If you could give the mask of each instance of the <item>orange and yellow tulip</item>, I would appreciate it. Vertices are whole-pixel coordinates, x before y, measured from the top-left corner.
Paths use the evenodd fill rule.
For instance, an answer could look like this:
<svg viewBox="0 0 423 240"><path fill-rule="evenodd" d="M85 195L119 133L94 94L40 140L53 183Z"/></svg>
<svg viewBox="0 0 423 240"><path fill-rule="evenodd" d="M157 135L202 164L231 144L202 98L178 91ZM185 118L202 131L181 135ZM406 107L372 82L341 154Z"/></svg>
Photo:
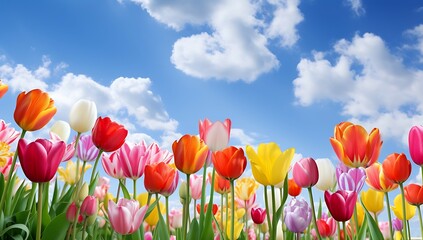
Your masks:
<svg viewBox="0 0 423 240"><path fill-rule="evenodd" d="M376 162L366 169L366 174L367 178L366 179L366 183L372 188L377 191L384 192L389 192L397 188L398 184L395 183L386 177L382 169L382 165L380 163Z"/></svg>
<svg viewBox="0 0 423 240"><path fill-rule="evenodd" d="M386 177L396 183L402 183L406 181L409 177L411 173L412 168L411 166L411 162L409 161L404 153L398 154L399 153L395 153L391 154L383 161L382 166L383 171Z"/></svg>
<svg viewBox="0 0 423 240"><path fill-rule="evenodd" d="M215 175L214 188L215 192L220 193L218 194L222 194L229 193L230 191L230 184L229 180L228 180L221 176L217 173ZM210 183L212 180L212 176L210 172L209 175Z"/></svg>
<svg viewBox="0 0 423 240"><path fill-rule="evenodd" d="M229 180L233 180L239 178L242 174L246 168L247 162L243 149L231 146L226 148L221 151L214 152L212 160L217 173L223 177Z"/></svg>
<svg viewBox="0 0 423 240"><path fill-rule="evenodd" d="M254 195L259 185L254 179L249 177L244 177L246 178L242 178L236 181L235 192L236 197L241 200L246 201L250 200Z"/></svg>
<svg viewBox="0 0 423 240"><path fill-rule="evenodd" d="M2 82L0 79L0 98L2 98L8 90L8 85L3 83Z"/></svg>
<svg viewBox="0 0 423 240"><path fill-rule="evenodd" d="M54 104L54 100L50 98L48 94L44 92L39 89L34 89L27 93L23 92L18 95L16 106L14 113L14 117L15 121L23 130L30 131L35 131L40 129L46 125L52 118L55 114L57 110Z"/></svg>
<svg viewBox="0 0 423 240"><path fill-rule="evenodd" d="M379 156L382 143L379 129L375 128L368 134L364 127L348 122L343 122L335 126L334 133L334 137L330 138L330 142L337 156L346 166L354 168L361 167L367 167L376 162Z"/></svg>
<svg viewBox="0 0 423 240"><path fill-rule="evenodd" d="M172 148L174 155L174 160L176 168L182 172L186 174L191 174L195 173L200 170L203 166L206 160L208 153L208 148L206 144L197 136L187 134L183 136L177 141L173 141Z"/></svg>

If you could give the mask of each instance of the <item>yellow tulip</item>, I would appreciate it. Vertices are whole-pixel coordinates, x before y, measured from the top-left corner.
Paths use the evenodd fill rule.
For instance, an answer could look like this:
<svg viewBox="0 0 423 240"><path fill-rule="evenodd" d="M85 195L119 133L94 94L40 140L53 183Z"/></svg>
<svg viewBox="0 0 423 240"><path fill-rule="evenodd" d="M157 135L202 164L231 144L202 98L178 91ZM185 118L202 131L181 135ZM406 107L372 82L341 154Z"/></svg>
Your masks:
<svg viewBox="0 0 423 240"><path fill-rule="evenodd" d="M0 140L0 167L4 167L6 164L9 158L10 158L15 154L12 152L10 152L10 145L5 142L1 142Z"/></svg>
<svg viewBox="0 0 423 240"><path fill-rule="evenodd" d="M67 184L71 185L75 184L78 180L77 178L76 180L76 164L72 161L68 161L66 165L66 168L60 167L58 168L59 178L59 179ZM79 177L81 177L83 169L82 168L82 164L80 164L79 169ZM86 164L84 168L84 172L86 172L91 166L90 164Z"/></svg>
<svg viewBox="0 0 423 240"><path fill-rule="evenodd" d="M375 216L383 210L384 206L384 193L379 191L374 190L370 188L366 191L362 191L361 194L361 199L364 205L368 211L373 213Z"/></svg>
<svg viewBox="0 0 423 240"><path fill-rule="evenodd" d="M360 203L358 202L356 202L356 206L355 206L357 213L358 225L361 226L364 220L365 215L364 210L364 209ZM351 219L352 223L352 224L353 229L356 225L355 222L355 219L354 214Z"/></svg>
<svg viewBox="0 0 423 240"><path fill-rule="evenodd" d="M253 178L247 177L239 179L236 181L235 192L237 198L244 201L248 201L255 193L259 185Z"/></svg>
<svg viewBox="0 0 423 240"><path fill-rule="evenodd" d="M151 212L148 217L147 217L143 220L150 226L154 226L158 223L159 219L159 213L158 215L157 205ZM140 206L145 206L147 203L148 197L148 193L141 193L136 198L140 204ZM159 201L160 210L161 214L164 214L166 210L165 205L161 202ZM156 201L155 197L151 197L150 204L150 205L154 203Z"/></svg>
<svg viewBox="0 0 423 240"><path fill-rule="evenodd" d="M404 219L403 215L402 200L401 194L399 194L395 197L394 202L394 204L391 208L398 219L402 220ZM410 218L414 217L416 210L416 206L414 206L405 201L406 219L407 220L412 219Z"/></svg>
<svg viewBox="0 0 423 240"><path fill-rule="evenodd" d="M243 228L244 224L236 220L235 219L234 230L234 239L238 239ZM226 232L225 230L228 239L230 238L231 234L231 221L228 221L227 224L228 228L227 226Z"/></svg>
<svg viewBox="0 0 423 240"><path fill-rule="evenodd" d="M263 143L258 146L257 152L250 146L246 146L246 152L250 162L253 175L256 180L261 184L267 186L271 185L272 187L283 181L289 169L290 164L294 156L295 150L294 148L290 148L282 152L278 145L273 142L269 143Z"/></svg>

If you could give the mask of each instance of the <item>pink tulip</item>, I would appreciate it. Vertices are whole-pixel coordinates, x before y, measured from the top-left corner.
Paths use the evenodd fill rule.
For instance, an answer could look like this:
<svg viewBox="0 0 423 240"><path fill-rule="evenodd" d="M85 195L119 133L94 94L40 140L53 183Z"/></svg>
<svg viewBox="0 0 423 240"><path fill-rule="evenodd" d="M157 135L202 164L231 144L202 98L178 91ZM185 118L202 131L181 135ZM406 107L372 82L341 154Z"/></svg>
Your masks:
<svg viewBox="0 0 423 240"><path fill-rule="evenodd" d="M100 200L98 201L103 201L108 192L108 191L110 187L110 181L108 178L104 177L100 177L99 181L96 186L94 192L94 196Z"/></svg>
<svg viewBox="0 0 423 240"><path fill-rule="evenodd" d="M12 157L8 157L8 160L7 160L5 165L1 167L0 168L0 173L3 174L4 177L7 182L8 178L12 163L13 162ZM17 169L20 165L20 163L16 163L14 169L14 171L15 173Z"/></svg>
<svg viewBox="0 0 423 240"><path fill-rule="evenodd" d="M169 221L170 227L174 230L178 228L182 228L183 214L181 209L172 209L169 214Z"/></svg>
<svg viewBox="0 0 423 240"><path fill-rule="evenodd" d="M412 160L418 165L423 165L423 126L414 126L410 129L409 134L409 149Z"/></svg>
<svg viewBox="0 0 423 240"><path fill-rule="evenodd" d="M75 152L75 142L71 142L71 143L66 145L66 149L63 157L62 162L65 162L69 160L74 156ZM52 132L50 132L50 139L53 141L62 141L60 137L56 134Z"/></svg>
<svg viewBox="0 0 423 240"><path fill-rule="evenodd" d="M144 206L139 209L139 202L135 200L130 200L122 198L118 201L117 205L113 200L109 200L108 207L109 220L113 230L120 234L125 235L131 234L135 232L140 226L143 220L149 206Z"/></svg>
<svg viewBox="0 0 423 240"><path fill-rule="evenodd" d="M224 122L217 121L213 123L206 118L203 122L200 119L199 126L200 138L203 140L211 151L218 151L223 149L227 147L229 140L230 136L231 124L231 120L226 118Z"/></svg>
<svg viewBox="0 0 423 240"><path fill-rule="evenodd" d="M319 178L319 173L317 165L314 159L312 158L304 158L294 164L293 171L293 178L297 185L303 188L308 188L313 186L318 182Z"/></svg>
<svg viewBox="0 0 423 240"><path fill-rule="evenodd" d="M135 180L143 176L146 163L149 161L151 154L148 147L144 141L143 141L138 144L131 146L127 143L124 143L118 151L118 157L121 163L123 171L125 177Z"/></svg>
<svg viewBox="0 0 423 240"><path fill-rule="evenodd" d="M147 240L153 240L153 236L152 232L146 232L144 235L144 239Z"/></svg>
<svg viewBox="0 0 423 240"><path fill-rule="evenodd" d="M4 120L0 120L0 142L4 142L9 145L18 138L19 134L20 133L13 128L14 127L9 127L9 124L6 124Z"/></svg>
<svg viewBox="0 0 423 240"><path fill-rule="evenodd" d="M80 208L80 213L84 216L91 216L97 214L98 208L98 201L96 197L88 195L83 201Z"/></svg>
<svg viewBox="0 0 423 240"><path fill-rule="evenodd" d="M110 177L117 179L124 179L125 177L123 171L121 162L119 158L118 157L117 152L115 152L110 155L109 155L105 153L102 156L102 164L105 171Z"/></svg>
<svg viewBox="0 0 423 240"><path fill-rule="evenodd" d="M190 175L190 186L191 192L190 192L193 199L196 200L200 199L201 197L202 192L202 188L203 176L201 176L193 174L194 175Z"/></svg>
<svg viewBox="0 0 423 240"><path fill-rule="evenodd" d="M78 210L76 206L75 202L72 202L69 206L66 212L66 218L69 222L73 223L74 222L77 215L77 210Z"/></svg>
<svg viewBox="0 0 423 240"><path fill-rule="evenodd" d="M145 165L151 165L156 163L163 162L167 164L169 164L173 157L173 154L167 150L165 149L160 149L158 145L155 143L151 143L147 148L148 153L149 151L149 157L147 160Z"/></svg>
<svg viewBox="0 0 423 240"><path fill-rule="evenodd" d="M78 158L82 160L87 162L91 162L95 160L98 156L99 150L94 144L92 140L92 136L90 135L84 135L80 137L77 150L77 154Z"/></svg>
<svg viewBox="0 0 423 240"><path fill-rule="evenodd" d="M239 208L243 209L247 209L247 217L248 219L251 215L251 212L252 208L257 208L258 206L258 204L256 202L256 194L255 193L249 198L251 199L247 200L248 201L242 200L236 197L235 199L237 204Z"/></svg>

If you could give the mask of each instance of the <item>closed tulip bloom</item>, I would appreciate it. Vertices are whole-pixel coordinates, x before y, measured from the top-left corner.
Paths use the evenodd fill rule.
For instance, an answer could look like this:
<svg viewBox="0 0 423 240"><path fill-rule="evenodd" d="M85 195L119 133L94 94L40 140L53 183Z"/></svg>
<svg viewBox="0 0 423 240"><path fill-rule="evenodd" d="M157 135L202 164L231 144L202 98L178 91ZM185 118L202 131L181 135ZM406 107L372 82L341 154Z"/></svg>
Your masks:
<svg viewBox="0 0 423 240"><path fill-rule="evenodd" d="M299 199L293 198L284 209L284 221L286 225L286 226L291 232L300 233L304 231L309 226L311 221L312 215L311 209L307 202L303 199Z"/></svg>
<svg viewBox="0 0 423 240"><path fill-rule="evenodd" d="M6 159L5 163L3 164L4 165L0 164L0 173L3 174L4 180L6 181L10 180L8 178L11 168L12 164L13 161L11 156L8 156ZM21 164L17 163L16 164L13 171L15 174L17 170L20 165ZM0 163L2 158L1 153L1 144L0 146Z"/></svg>
<svg viewBox="0 0 423 240"><path fill-rule="evenodd" d="M96 197L92 196L87 196L82 203L80 209L80 213L84 216L92 216L97 214L98 210L98 200Z"/></svg>
<svg viewBox="0 0 423 240"><path fill-rule="evenodd" d="M395 183L391 180L386 177L382 169L382 165L378 162L373 164L370 167L366 168L366 173L367 179L366 177L366 182L369 186L375 190L383 192L389 192L397 188L398 184Z"/></svg>
<svg viewBox="0 0 423 240"><path fill-rule="evenodd" d="M331 189L335 186L337 181L336 176L336 171L334 166L331 160L327 158L324 158L320 159L316 159L316 162L319 173L319 178L315 186L318 189L324 191Z"/></svg>
<svg viewBox="0 0 423 240"><path fill-rule="evenodd" d="M408 139L409 146L409 149L411 157L414 162L415 163L420 166L423 165L423 126L414 126L410 129Z"/></svg>
<svg viewBox="0 0 423 240"><path fill-rule="evenodd" d="M392 226L395 232L396 231L402 231L403 227L403 221L398 218L394 218L392 221Z"/></svg>
<svg viewBox="0 0 423 240"><path fill-rule="evenodd" d="M337 167L336 172L337 177L338 181L338 185L339 189L343 190L350 191L360 192L361 190L364 185L366 178L366 172L364 168L349 168L347 167L342 164L339 164L341 165Z"/></svg>
<svg viewBox="0 0 423 240"><path fill-rule="evenodd" d="M236 197L244 201L248 201L255 193L259 185L258 184L253 178L246 177L244 178L239 179L236 181L235 192Z"/></svg>
<svg viewBox="0 0 423 240"><path fill-rule="evenodd" d="M323 238L335 236L334 235L337 229L336 222L333 217L330 217L326 219L318 219L316 223L317 223L318 230L320 234Z"/></svg>
<svg viewBox="0 0 423 240"><path fill-rule="evenodd" d="M105 152L112 152L120 148L124 144L126 137L128 133L124 126L112 121L109 117L104 117L106 118L99 117L96 122L92 130L92 140L95 146Z"/></svg>
<svg viewBox="0 0 423 240"><path fill-rule="evenodd" d="M355 204L357 200L357 193L352 191L339 190L332 194L331 194L327 191L326 190L324 195L325 199L325 202L333 218L338 221L343 222L344 222L350 219L353 213Z"/></svg>
<svg viewBox="0 0 423 240"><path fill-rule="evenodd" d="M30 181L39 183L48 182L53 178L58 169L59 165L61 162L66 149L66 144L62 141L56 142L52 142L48 140L44 139L38 139L33 142L29 142L24 139L20 139L18 143L18 154L23 172L25 173L25 175Z"/></svg>
<svg viewBox="0 0 423 240"><path fill-rule="evenodd" d="M313 158L304 158L294 164L293 171L293 176L294 180L297 184L299 186L303 188L306 188L314 186L317 182L319 178L319 174L316 162Z"/></svg>
<svg viewBox="0 0 423 240"><path fill-rule="evenodd" d="M169 213L169 221L170 227L174 230L178 228L182 228L183 214L181 209L172 209Z"/></svg>
<svg viewBox="0 0 423 240"><path fill-rule="evenodd" d="M70 134L70 126L67 122L60 120L54 123L50 129L50 132L56 134L62 141L67 142L69 138Z"/></svg>
<svg viewBox="0 0 423 240"><path fill-rule="evenodd" d="M151 193L159 193L165 196L170 196L175 191L178 184L179 176L178 171L173 167L163 162L145 166L145 172L144 185L146 190Z"/></svg>
<svg viewBox="0 0 423 240"><path fill-rule="evenodd" d="M330 138L330 142L337 156L346 166L354 168L359 167L367 167L376 162L379 156L382 143L379 129L375 128L368 134L366 130L362 126L354 124L350 122L343 122L334 127L334 137Z"/></svg>
<svg viewBox="0 0 423 240"><path fill-rule="evenodd" d="M390 207L393 211L396 217L401 220L404 220L403 210L402 203L402 199L401 194L398 194L394 199L394 205ZM416 210L417 207L410 204L406 201L405 204L406 220L409 220L414 217Z"/></svg>
<svg viewBox="0 0 423 240"><path fill-rule="evenodd" d="M384 193L379 191L374 190L370 188L366 191L362 191L360 195L361 195L361 198L362 202L368 211L373 213L375 216L381 212L383 210L384 206Z"/></svg>
<svg viewBox="0 0 423 240"><path fill-rule="evenodd" d="M242 175L245 170L247 163L246 157L245 157L243 149L231 146L220 151L213 152L213 158L212 160L217 173L223 177L229 180L233 180L238 178Z"/></svg>
<svg viewBox="0 0 423 240"><path fill-rule="evenodd" d="M412 168L411 166L411 162L406 158L405 154L401 153L402 154L394 153L392 154L391 154L383 161L382 166L383 171L385 176L389 179L396 183L402 183L406 181L409 177L411 173Z"/></svg>
<svg viewBox="0 0 423 240"><path fill-rule="evenodd" d="M44 127L52 118L55 114L57 110L54 104L54 100L50 98L48 94L44 92L39 89L35 89L28 92L29 93L23 92L18 95L18 96L14 113L14 119L17 124L24 130L29 131L35 131L40 129Z"/></svg>
<svg viewBox="0 0 423 240"><path fill-rule="evenodd" d="M287 149L283 153L277 144L273 142L269 143L261 143L258 147L257 153L252 146L246 146L246 153L248 157L250 162L253 175L257 182L263 185L267 186L271 185L272 186L276 185L284 180L290 166L290 164L294 156L295 150L294 148Z"/></svg>
<svg viewBox="0 0 423 240"><path fill-rule="evenodd" d="M0 80L0 98L2 98L8 90L8 85L4 83Z"/></svg>
<svg viewBox="0 0 423 240"><path fill-rule="evenodd" d="M379 224L378 225L381 232L385 240L386 239L390 239L390 225L388 221L383 221L385 222L379 222Z"/></svg>
<svg viewBox="0 0 423 240"><path fill-rule="evenodd" d="M191 174L195 173L201 169L204 165L208 154L208 148L205 144L199 137L191 135L183 135L178 141L174 141L172 145L173 155L174 153L174 161L177 169L186 174Z"/></svg>
<svg viewBox="0 0 423 240"><path fill-rule="evenodd" d="M108 208L109 220L113 230L120 234L125 235L131 234L138 230L143 220L149 206L144 206L140 208L138 201L134 200L130 200L122 198L118 201L117 205L113 200L109 200L108 204Z"/></svg>
<svg viewBox="0 0 423 240"><path fill-rule="evenodd" d="M423 187L420 185L412 183L404 187L404 196L407 202L411 204L412 205L418 206L422 204L423 204Z"/></svg>
<svg viewBox="0 0 423 240"><path fill-rule="evenodd" d="M11 124L5 124L7 123L3 120L0 120L0 142L2 142L8 145L9 145L16 140L19 136L19 132L14 129L15 128L8 126Z"/></svg>
<svg viewBox="0 0 423 240"><path fill-rule="evenodd" d="M211 151L219 151L227 147L229 141L231 126L231 120L226 118L224 122L217 121L213 123L206 118L203 122L200 119L199 126L200 138L203 140Z"/></svg>
<svg viewBox="0 0 423 240"><path fill-rule="evenodd" d="M91 135L84 135L80 137L79 142L77 148L77 154L78 158L82 160L87 162L91 162L95 160L98 155L99 151L99 150L94 144Z"/></svg>
<svg viewBox="0 0 423 240"><path fill-rule="evenodd" d="M302 189L301 187L297 185L294 179L289 179L288 182L288 194L293 197L295 197L299 195L301 193Z"/></svg>
<svg viewBox="0 0 423 240"><path fill-rule="evenodd" d="M72 185L76 183L79 179L80 178L76 179L76 164L72 161L68 161L66 165L66 168L62 167L59 167L57 171L59 175L58 179L69 185ZM83 172L86 172L89 168L90 170L91 166L90 164L86 164L84 168L84 170L82 165L79 166L79 177L81 177Z"/></svg>
<svg viewBox="0 0 423 240"><path fill-rule="evenodd" d="M86 132L91 131L94 126L95 123L97 118L97 108L95 102L83 99L81 99L74 103L70 111L69 118L69 123L72 129L79 133L83 133Z"/></svg>
<svg viewBox="0 0 423 240"><path fill-rule="evenodd" d="M191 197L195 200L201 199L202 191L203 176L194 174L190 176L190 191Z"/></svg>
<svg viewBox="0 0 423 240"><path fill-rule="evenodd" d="M77 212L78 210L76 206L75 202L72 202L69 206L66 212L66 217L67 221L73 223L75 220L77 216Z"/></svg>
<svg viewBox="0 0 423 240"><path fill-rule="evenodd" d="M258 208L252 208L251 211L251 218L255 224L262 224L264 221L266 217L266 210L262 208L256 207Z"/></svg>
<svg viewBox="0 0 423 240"><path fill-rule="evenodd" d="M110 155L106 154L103 154L102 157L102 163L104 171L111 177L115 178L116 179L124 179L125 177L123 171L120 160L118 157L117 152L115 152Z"/></svg>
<svg viewBox="0 0 423 240"><path fill-rule="evenodd" d="M225 178L221 176L217 173L215 175L214 188L215 192L216 192L220 194L224 194L230 192L230 181ZM210 173L209 174L209 182L211 183L212 181L212 177Z"/></svg>

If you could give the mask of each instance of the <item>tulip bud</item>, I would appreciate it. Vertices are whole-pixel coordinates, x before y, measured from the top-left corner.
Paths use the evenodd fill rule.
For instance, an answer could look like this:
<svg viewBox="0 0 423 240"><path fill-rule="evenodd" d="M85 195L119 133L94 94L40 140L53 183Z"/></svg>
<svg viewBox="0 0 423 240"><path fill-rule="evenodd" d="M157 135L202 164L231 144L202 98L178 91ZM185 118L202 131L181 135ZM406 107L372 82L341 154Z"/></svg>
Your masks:
<svg viewBox="0 0 423 240"><path fill-rule="evenodd" d="M79 201L83 201L88 195L89 190L88 187L87 183L83 183L83 184L78 194L78 197Z"/></svg>
<svg viewBox="0 0 423 240"><path fill-rule="evenodd" d="M96 215L98 206L98 199L93 196L87 196L81 204L80 213L85 216L91 216Z"/></svg>
<svg viewBox="0 0 423 240"><path fill-rule="evenodd" d="M69 206L66 213L66 218L68 221L73 223L74 222L77 215L77 210L78 210L76 205L75 202L72 202Z"/></svg>
<svg viewBox="0 0 423 240"><path fill-rule="evenodd" d="M74 104L71 109L69 117L69 122L72 129L79 133L90 131L93 127L97 118L97 111L96 104L92 101L81 99Z"/></svg>
<svg viewBox="0 0 423 240"><path fill-rule="evenodd" d="M54 123L50 130L50 132L56 134L62 141L67 142L69 138L70 134L70 126L67 122L59 120Z"/></svg>
<svg viewBox="0 0 423 240"><path fill-rule="evenodd" d="M265 222L262 223L264 224L260 224L260 232L263 233L267 233L269 229L268 230L268 225L266 220Z"/></svg>
<svg viewBox="0 0 423 240"><path fill-rule="evenodd" d="M188 197L187 188L187 182L183 181L182 181L179 187L179 194L180 200L182 204L186 201L189 201L190 203L191 197L191 193Z"/></svg>

